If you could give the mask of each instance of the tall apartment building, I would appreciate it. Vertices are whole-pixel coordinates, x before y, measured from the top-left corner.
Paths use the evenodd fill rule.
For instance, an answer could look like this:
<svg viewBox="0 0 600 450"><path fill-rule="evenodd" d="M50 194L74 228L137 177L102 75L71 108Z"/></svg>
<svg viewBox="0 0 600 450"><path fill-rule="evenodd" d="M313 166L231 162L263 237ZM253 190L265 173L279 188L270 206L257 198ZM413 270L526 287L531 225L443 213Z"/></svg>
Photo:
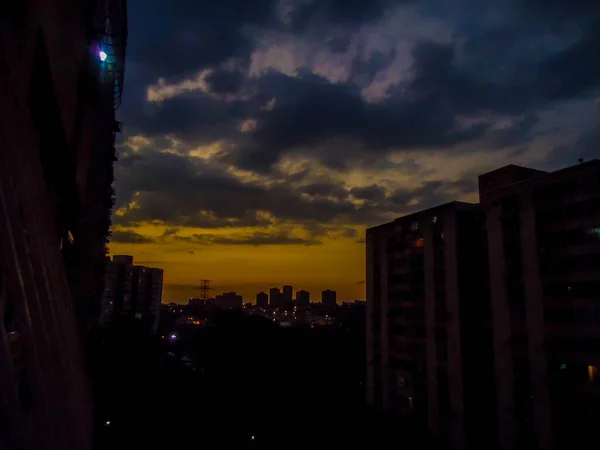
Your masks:
<svg viewBox="0 0 600 450"><path fill-rule="evenodd" d="M302 307L306 307L310 306L310 295L309 291L301 290L296 292L296 302L297 306Z"/></svg>
<svg viewBox="0 0 600 450"><path fill-rule="evenodd" d="M269 305L269 296L265 292L261 292L256 295L256 305L260 308L267 309Z"/></svg>
<svg viewBox="0 0 600 450"><path fill-rule="evenodd" d="M269 294L269 303L272 308L280 308L281 306L281 299L282 295L280 289L275 287L270 289Z"/></svg>
<svg viewBox="0 0 600 450"><path fill-rule="evenodd" d="M479 179L481 204L487 218L491 297L492 302L500 448L569 448L596 441L595 430L600 414L600 385L597 368L600 364L600 237L600 161L595 160L549 173L511 166L482 175Z"/></svg>
<svg viewBox="0 0 600 450"><path fill-rule="evenodd" d="M600 413L598 367L600 360L600 343L597 326L600 322L600 203L600 161L593 161L550 173L511 165L479 176L480 204L451 203L416 213L367 230L367 399L372 405L408 416L419 426L456 448L562 448L594 441L594 424Z"/></svg>
<svg viewBox="0 0 600 450"><path fill-rule="evenodd" d="M102 302L103 308L101 322L106 325L112 322L119 317L128 317L140 320L154 333L158 326L160 305L162 300L163 270L141 266L133 265L133 257L125 255L115 255L108 265L105 281L105 288Z"/></svg>
<svg viewBox="0 0 600 450"><path fill-rule="evenodd" d="M481 414L493 410L494 393L492 379L490 308L486 282L486 265L479 262L486 261L483 218L476 205L454 202L403 217L392 222L367 230L367 394L369 403L379 408L393 410L403 415L417 427L434 435L456 448L480 444L482 436L494 432L493 416Z"/></svg>
<svg viewBox="0 0 600 450"><path fill-rule="evenodd" d="M0 230L0 381L0 424L0 449L40 448L85 449L91 445L91 401L83 369L80 340L99 313L105 262L105 249L112 204L112 165L114 161L115 113L122 87L126 34L125 2L120 0L77 2L62 0L20 0L3 2L0 8Z"/></svg>
<svg viewBox="0 0 600 450"><path fill-rule="evenodd" d="M281 306L286 309L290 308L293 304L293 286L289 285L284 285L282 291L281 300L282 304Z"/></svg>
<svg viewBox="0 0 600 450"><path fill-rule="evenodd" d="M224 293L215 297L215 301L217 308L221 309L234 310L241 310L243 306L243 296L239 295L234 292L227 292L229 293Z"/></svg>
<svg viewBox="0 0 600 450"><path fill-rule="evenodd" d="M337 304L337 296L336 291L327 289L328 290L322 291L321 302L322 300L322 305L327 308L335 308Z"/></svg>

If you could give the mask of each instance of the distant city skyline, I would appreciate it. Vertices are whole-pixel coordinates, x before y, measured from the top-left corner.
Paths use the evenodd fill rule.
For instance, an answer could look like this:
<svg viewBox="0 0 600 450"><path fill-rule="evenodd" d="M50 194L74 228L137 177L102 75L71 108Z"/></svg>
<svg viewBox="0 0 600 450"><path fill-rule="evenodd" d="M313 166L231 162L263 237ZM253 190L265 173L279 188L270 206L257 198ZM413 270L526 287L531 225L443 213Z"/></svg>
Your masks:
<svg viewBox="0 0 600 450"><path fill-rule="evenodd" d="M330 283L325 282L321 284L301 283L296 284L287 281L266 283L259 282L255 283L221 283L220 278L211 279L211 285L214 289L210 291L210 297L229 292L235 292L244 298L244 303L255 303L257 293L262 292L269 294L270 288L277 287L282 291L284 285L293 285L293 297L300 290L308 291L312 302L321 302L321 292L328 289L336 291L338 303L349 302L357 300L365 301L364 281L360 280L353 284L339 283L339 285L334 282ZM199 296L198 283L190 285L164 282L163 287L163 303L172 303L187 304L188 300ZM152 264L156 267L162 267L158 263L150 261L140 261L140 264ZM169 273L166 269L164 273L165 279L169 279Z"/></svg>
<svg viewBox="0 0 600 450"><path fill-rule="evenodd" d="M326 289L333 289L337 291L339 301L365 300L364 279L365 267L364 256L365 250L363 244L355 244L349 248L347 254L343 254L344 249L341 242L334 244L333 254L323 253L313 259L311 252L315 249L296 248L287 250L289 253L274 271L271 259L271 249L259 250L263 257L256 257L256 249L249 249L237 254L230 253L229 248L223 251L224 255L213 255L213 249L207 249L201 260L197 254L166 253L158 254L139 251L147 246L139 245L110 243L111 254L131 254L140 264L164 269L164 281L163 302L185 303L188 299L197 295L196 288L202 278L210 279L215 290L210 295L234 291L243 296L245 300L254 299L257 292L263 291L267 292L270 287L277 286L281 288L288 284L299 290L304 289L315 295ZM308 270L306 264L307 259L312 262L310 266L317 266ZM256 263L265 257L269 259L262 265ZM229 262L224 256L230 257Z"/></svg>
<svg viewBox="0 0 600 450"><path fill-rule="evenodd" d="M284 299L284 294L283 287L288 286L292 288L292 300L298 301L298 292L304 301L307 297L310 303L321 303L326 295L333 293L333 300L340 304L344 302L364 301L364 299L357 298L351 299L340 300L335 289L325 289L313 292L309 290L300 288L296 289L293 285L283 285L281 286L271 286L270 288L257 291L250 295L244 295L234 290L227 292L220 292L216 290L211 291L210 298L215 298L227 294L234 294L241 295L243 299L243 303L257 304L258 299L263 293L266 297L269 304L271 301L271 296L275 290L278 290L278 295ZM175 303L184 304L188 304L190 299L199 298L199 290L194 290L194 295L185 299L185 301L171 301L163 298L163 304Z"/></svg>

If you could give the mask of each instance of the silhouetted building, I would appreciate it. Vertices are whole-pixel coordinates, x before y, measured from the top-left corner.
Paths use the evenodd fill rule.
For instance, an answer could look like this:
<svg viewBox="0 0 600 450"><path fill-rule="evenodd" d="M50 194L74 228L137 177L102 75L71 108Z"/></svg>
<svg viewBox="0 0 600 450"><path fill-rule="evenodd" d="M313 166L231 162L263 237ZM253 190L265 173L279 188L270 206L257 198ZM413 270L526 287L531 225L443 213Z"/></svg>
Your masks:
<svg viewBox="0 0 600 450"><path fill-rule="evenodd" d="M27 448L86 449L91 447L91 401L82 363L80 337L85 335L99 316L105 266L105 249L112 204L112 166L114 158L115 106L114 79L122 80L126 30L124 1L90 1L80 5L64 0L2 2L0 34L0 256L0 313L2 326L0 344L0 420L0 448L21 449ZM112 79L108 81L98 51L111 30Z"/></svg>
<svg viewBox="0 0 600 450"><path fill-rule="evenodd" d="M480 205L454 202L404 217L367 231L367 399L371 405L404 413L454 448L481 448L498 441L500 449L567 447L594 440L596 418L600 413L598 369L600 354L595 327L599 324L600 308L596 305L600 290L600 161L592 161L550 173L511 165L480 176Z"/></svg>
<svg viewBox="0 0 600 450"><path fill-rule="evenodd" d="M269 303L272 308L280 308L281 306L281 293L279 288L271 288L270 291L269 299Z"/></svg>
<svg viewBox="0 0 600 450"><path fill-rule="evenodd" d="M337 296L336 291L327 289L329 290L322 291L322 303L323 307L328 308L335 308L337 305Z"/></svg>
<svg viewBox="0 0 600 450"><path fill-rule="evenodd" d="M206 300L202 298L190 298L188 301L187 311L193 316L201 315L205 310L206 308Z"/></svg>
<svg viewBox="0 0 600 450"><path fill-rule="evenodd" d="M493 366L486 264L484 218L476 205L455 202L403 217L387 224L367 230L367 390L368 402L383 409L391 409L406 415L417 426L455 448L481 445L480 438L490 439L495 426L493 411Z"/></svg>
<svg viewBox="0 0 600 450"><path fill-rule="evenodd" d="M307 308L310 304L310 295L309 291L301 290L296 292L296 302L297 306Z"/></svg>
<svg viewBox="0 0 600 450"><path fill-rule="evenodd" d="M282 307L286 309L290 309L293 305L293 286L288 285L284 285L283 287L282 296Z"/></svg>
<svg viewBox="0 0 600 450"><path fill-rule="evenodd" d="M237 310L241 310L243 305L243 296L237 295L234 291L229 293L224 293L215 297L215 301L218 308L223 309Z"/></svg>
<svg viewBox="0 0 600 450"><path fill-rule="evenodd" d="M188 306L197 307L203 307L205 304L205 299L199 298L190 298L188 301Z"/></svg>
<svg viewBox="0 0 600 450"><path fill-rule="evenodd" d="M600 385L597 368L600 364L600 350L597 331L600 321L600 161L595 160L549 173L515 166L508 166L480 176L479 181L482 206L485 210L489 250L490 283L492 303L500 449L521 448L573 448L596 441L596 426L600 413Z"/></svg>
<svg viewBox="0 0 600 450"><path fill-rule="evenodd" d="M110 323L119 317L128 317L138 319L145 323L152 332L156 331L159 318L159 307L162 300L163 270L133 265L133 257L125 255L115 255L108 266L105 281L105 288L103 298L103 312L100 320L105 325Z"/></svg>
<svg viewBox="0 0 600 450"><path fill-rule="evenodd" d="M267 309L269 305L269 296L265 292L261 292L256 295L256 305L260 308Z"/></svg>

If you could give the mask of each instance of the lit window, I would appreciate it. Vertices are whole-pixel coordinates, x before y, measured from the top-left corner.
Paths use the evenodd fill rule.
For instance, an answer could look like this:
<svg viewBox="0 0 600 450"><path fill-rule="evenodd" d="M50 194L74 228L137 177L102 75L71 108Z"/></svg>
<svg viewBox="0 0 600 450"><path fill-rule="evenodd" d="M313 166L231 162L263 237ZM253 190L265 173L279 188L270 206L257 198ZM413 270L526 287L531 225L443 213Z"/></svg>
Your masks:
<svg viewBox="0 0 600 450"><path fill-rule="evenodd" d="M72 235L71 231L68 231L68 240L70 244L73 244L75 239L74 238L73 233Z"/></svg>
<svg viewBox="0 0 600 450"><path fill-rule="evenodd" d="M419 229L419 222L415 222L417 221L413 222L412 222L410 227L411 231L418 231Z"/></svg>
<svg viewBox="0 0 600 450"><path fill-rule="evenodd" d="M418 238L415 242L415 247L418 248L423 248L424 246L424 239L422 238Z"/></svg>
<svg viewBox="0 0 600 450"><path fill-rule="evenodd" d="M565 370L567 366L567 365L563 363L563 364L560 365L560 369L563 370Z"/></svg>
<svg viewBox="0 0 600 450"><path fill-rule="evenodd" d="M598 380L598 368L594 366L588 366L588 378L589 382L593 382L597 380Z"/></svg>
<svg viewBox="0 0 600 450"><path fill-rule="evenodd" d="M437 223L438 219L438 218L437 216L433 216L432 221L432 223L435 223L433 224Z"/></svg>

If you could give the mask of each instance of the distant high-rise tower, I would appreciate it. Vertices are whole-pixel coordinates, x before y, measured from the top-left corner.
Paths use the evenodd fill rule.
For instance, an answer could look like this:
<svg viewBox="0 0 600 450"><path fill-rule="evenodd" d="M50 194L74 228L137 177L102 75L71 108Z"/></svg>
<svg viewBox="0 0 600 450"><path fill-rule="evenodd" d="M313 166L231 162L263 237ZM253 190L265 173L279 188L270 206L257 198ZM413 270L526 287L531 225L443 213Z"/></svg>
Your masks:
<svg viewBox="0 0 600 450"><path fill-rule="evenodd" d="M215 297L215 303L217 308L223 309L234 310L238 310L242 309L243 305L243 297L233 292L228 293L224 293Z"/></svg>
<svg viewBox="0 0 600 450"><path fill-rule="evenodd" d="M257 306L264 309L268 308L269 304L269 298L268 294L264 292L261 292L256 295L256 306Z"/></svg>
<svg viewBox="0 0 600 450"><path fill-rule="evenodd" d="M151 331L155 332L158 325L160 304L162 300L163 270L159 269L133 265L133 257L124 255L115 255L113 259L109 264L105 281L105 289L103 299L102 323L108 324L118 317L129 317L138 319L145 323Z"/></svg>
<svg viewBox="0 0 600 450"><path fill-rule="evenodd" d="M269 303L272 308L277 308L281 307L281 299L282 295L280 289L278 288L271 288L270 290Z"/></svg>
<svg viewBox="0 0 600 450"><path fill-rule="evenodd" d="M324 307L331 308L335 308L337 304L337 296L336 291L327 289L329 290L322 291L322 304Z"/></svg>
<svg viewBox="0 0 600 450"><path fill-rule="evenodd" d="M293 303L293 286L288 285L284 285L283 287L282 298L282 304L281 306L286 309L291 307Z"/></svg>
<svg viewBox="0 0 600 450"><path fill-rule="evenodd" d="M297 306L302 307L308 307L310 304L310 293L307 291L303 290L299 290L296 294L296 302Z"/></svg>

